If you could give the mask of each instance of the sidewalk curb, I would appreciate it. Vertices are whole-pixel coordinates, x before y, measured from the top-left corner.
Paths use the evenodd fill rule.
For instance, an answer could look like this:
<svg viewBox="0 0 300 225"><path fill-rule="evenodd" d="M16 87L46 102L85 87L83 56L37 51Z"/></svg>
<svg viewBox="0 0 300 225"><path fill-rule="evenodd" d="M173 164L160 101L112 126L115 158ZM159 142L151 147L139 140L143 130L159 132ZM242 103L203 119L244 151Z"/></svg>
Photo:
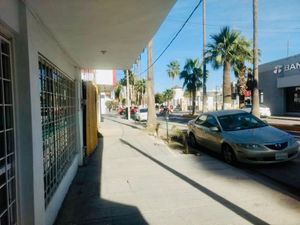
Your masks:
<svg viewBox="0 0 300 225"><path fill-rule="evenodd" d="M289 131L300 132L300 125L292 125L280 124L272 123L268 123L269 125L285 131Z"/></svg>

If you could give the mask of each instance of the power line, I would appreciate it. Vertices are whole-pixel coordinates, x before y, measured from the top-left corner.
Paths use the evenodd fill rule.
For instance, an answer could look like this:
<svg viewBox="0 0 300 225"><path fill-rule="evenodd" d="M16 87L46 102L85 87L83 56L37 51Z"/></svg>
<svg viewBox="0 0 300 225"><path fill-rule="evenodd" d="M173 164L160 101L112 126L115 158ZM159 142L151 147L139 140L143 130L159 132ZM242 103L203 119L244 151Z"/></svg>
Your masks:
<svg viewBox="0 0 300 225"><path fill-rule="evenodd" d="M233 24L230 25L233 26L234 26L240 29L250 30L250 29L252 30L250 23L248 21L249 27L248 25L244 26L234 24L236 23L240 21L231 21ZM267 28L267 29L262 28L259 30L264 31L277 32L281 31L283 30L281 28L270 28L272 29ZM210 23L212 24L205 24L210 27L214 27L219 28L223 26L228 26L228 24L214 24ZM289 28L284 28L286 29L282 31L284 31L288 32L289 31L298 30L296 31L300 30L300 27L287 27ZM180 23L184 21L180 20L168 19L169 23L170 22ZM199 22L190 22L190 24L196 25L200 25L203 23Z"/></svg>
<svg viewBox="0 0 300 225"><path fill-rule="evenodd" d="M198 8L202 2L202 0L200 0L198 4L195 7L183 24L179 30L177 32L169 43L164 49L161 53L154 61L149 67L140 74L138 75L141 75L148 71L160 58L166 51L171 45L178 36L190 19Z"/></svg>

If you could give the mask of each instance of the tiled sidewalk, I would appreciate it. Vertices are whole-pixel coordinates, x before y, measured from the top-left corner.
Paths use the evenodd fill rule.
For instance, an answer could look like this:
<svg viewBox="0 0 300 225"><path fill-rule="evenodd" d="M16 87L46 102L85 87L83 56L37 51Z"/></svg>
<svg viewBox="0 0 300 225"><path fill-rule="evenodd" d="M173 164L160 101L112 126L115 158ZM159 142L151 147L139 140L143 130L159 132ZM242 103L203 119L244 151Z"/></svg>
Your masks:
<svg viewBox="0 0 300 225"><path fill-rule="evenodd" d="M99 148L90 159L87 166L80 168L67 196L56 223L58 225L73 225L126 224L130 225L137 224L155 224L169 225L178 224L182 225L228 224L234 225L251 224L299 224L300 218L300 202L283 194L264 182L252 177L238 168L232 167L218 160L205 155L198 156L192 155L184 155L169 149L162 141L149 135L144 131L133 126L125 120L105 118L101 126L101 132L104 136L100 140Z"/></svg>

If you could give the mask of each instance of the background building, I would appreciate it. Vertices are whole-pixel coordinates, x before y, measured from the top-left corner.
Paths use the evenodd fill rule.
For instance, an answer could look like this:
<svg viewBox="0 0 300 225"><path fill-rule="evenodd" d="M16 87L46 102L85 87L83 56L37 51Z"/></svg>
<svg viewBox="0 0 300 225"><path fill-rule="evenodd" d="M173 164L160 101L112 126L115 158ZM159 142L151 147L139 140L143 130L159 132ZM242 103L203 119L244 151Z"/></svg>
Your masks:
<svg viewBox="0 0 300 225"><path fill-rule="evenodd" d="M272 115L285 115L300 116L300 54L297 55L281 59L275 61L260 65L259 68L259 87L261 94L260 98L264 104L270 107Z"/></svg>

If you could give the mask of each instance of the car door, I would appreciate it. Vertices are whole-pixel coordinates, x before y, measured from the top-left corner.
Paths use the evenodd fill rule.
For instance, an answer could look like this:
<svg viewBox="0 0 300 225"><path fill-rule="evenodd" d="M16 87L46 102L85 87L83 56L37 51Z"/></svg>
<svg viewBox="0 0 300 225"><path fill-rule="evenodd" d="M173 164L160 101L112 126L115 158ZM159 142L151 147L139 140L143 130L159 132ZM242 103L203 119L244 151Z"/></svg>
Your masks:
<svg viewBox="0 0 300 225"><path fill-rule="evenodd" d="M207 117L207 115L205 114L203 114L199 116L195 121L192 126L193 132L198 143L202 145L204 145L205 140L204 137L204 133L202 124L206 121Z"/></svg>
<svg viewBox="0 0 300 225"><path fill-rule="evenodd" d="M209 149L214 151L219 152L221 151L221 140L222 140L220 127L217 121L214 116L210 115L208 115L206 121L202 124L203 128L203 137L205 140L206 145ZM219 131L215 131L211 130L212 127L216 127L220 130Z"/></svg>

